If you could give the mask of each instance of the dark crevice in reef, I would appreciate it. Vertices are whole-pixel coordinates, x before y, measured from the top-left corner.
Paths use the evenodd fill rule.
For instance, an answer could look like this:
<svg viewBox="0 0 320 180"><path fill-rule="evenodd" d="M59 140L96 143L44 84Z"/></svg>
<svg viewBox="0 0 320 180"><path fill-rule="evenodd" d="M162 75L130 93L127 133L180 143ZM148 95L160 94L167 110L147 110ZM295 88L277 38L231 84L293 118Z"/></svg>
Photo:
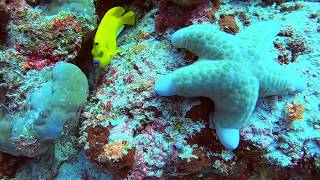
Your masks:
<svg viewBox="0 0 320 180"><path fill-rule="evenodd" d="M81 48L78 55L75 59L75 65L79 67L86 76L88 80L89 84L89 90L91 91L95 89L96 79L96 75L95 69L93 65L93 59L91 53L91 51L93 47L93 41L95 32L88 34L87 36L84 40L81 45Z"/></svg>
<svg viewBox="0 0 320 180"><path fill-rule="evenodd" d="M26 0L26 3L31 6L33 7L43 4L48 4L52 2L54 0Z"/></svg>
<svg viewBox="0 0 320 180"><path fill-rule="evenodd" d="M292 167L283 168L276 165L272 165L265 159L260 155L267 153L262 150L253 146L249 143L241 140L239 147L235 152L237 159L238 164L235 172L240 178L251 177L267 179L291 179L294 177L299 177L298 179L320 179L320 173L315 164L316 159L312 158L304 158L298 161L296 166Z"/></svg>
<svg viewBox="0 0 320 180"><path fill-rule="evenodd" d="M127 4L133 1L131 0L109 0L107 4L105 1L106 0L96 0L95 2L96 12L99 18L99 22L100 21L106 12L113 7L118 6L120 6L124 4Z"/></svg>
<svg viewBox="0 0 320 180"><path fill-rule="evenodd" d="M9 178L14 178L16 174L16 172L20 167L26 163L26 160L29 158L23 157L16 157L5 153L1 153L0 151L0 178L2 178L5 176Z"/></svg>
<svg viewBox="0 0 320 180"><path fill-rule="evenodd" d="M8 35L7 24L9 23L10 15L10 10L8 8L6 3L1 1L0 2L0 46L6 43Z"/></svg>
<svg viewBox="0 0 320 180"><path fill-rule="evenodd" d="M100 21L106 12L113 7L117 6L130 5L130 4L142 11L145 12L149 11L152 7L153 6L152 1L130 0L108 0L107 4L105 0L96 0L95 2L96 12L99 18L99 22Z"/></svg>

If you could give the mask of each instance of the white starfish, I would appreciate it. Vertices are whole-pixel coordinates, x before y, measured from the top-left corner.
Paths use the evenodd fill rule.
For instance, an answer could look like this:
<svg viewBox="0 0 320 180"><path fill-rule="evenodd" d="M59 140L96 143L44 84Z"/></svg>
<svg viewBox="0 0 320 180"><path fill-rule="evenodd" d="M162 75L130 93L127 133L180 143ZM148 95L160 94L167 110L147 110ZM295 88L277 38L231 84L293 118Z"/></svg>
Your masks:
<svg viewBox="0 0 320 180"><path fill-rule="evenodd" d="M271 49L273 37L279 32L280 27L279 23L269 21L251 26L235 36L222 32L213 25L209 24L193 25L179 30L172 35L172 42L175 47L187 49L199 57L199 60L191 65L177 69L177 70L157 80L154 89L157 94L164 96L178 95L190 97L196 97L203 96L212 99L215 103L215 109L210 118L210 125L215 127L217 136L223 145L229 149L234 149L238 146L240 138L239 132L242 127L246 125L255 107L258 97L262 97L274 95L284 95L290 93L296 93L305 89L306 85L305 81L296 75L296 73L280 65L269 56L267 51Z"/></svg>

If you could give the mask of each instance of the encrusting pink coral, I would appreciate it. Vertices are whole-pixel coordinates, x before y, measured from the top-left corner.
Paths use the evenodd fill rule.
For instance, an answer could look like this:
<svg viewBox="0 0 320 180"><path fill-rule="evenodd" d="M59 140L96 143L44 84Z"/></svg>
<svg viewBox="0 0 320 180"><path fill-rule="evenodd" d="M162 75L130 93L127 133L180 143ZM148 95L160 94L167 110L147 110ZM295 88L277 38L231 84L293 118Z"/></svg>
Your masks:
<svg viewBox="0 0 320 180"><path fill-rule="evenodd" d="M163 33L167 28L178 29L192 24L192 21L203 21L205 17L206 18L209 11L209 6L210 8L208 1L192 6L182 6L166 0L161 0L159 4L159 12L155 19L155 28L158 32Z"/></svg>

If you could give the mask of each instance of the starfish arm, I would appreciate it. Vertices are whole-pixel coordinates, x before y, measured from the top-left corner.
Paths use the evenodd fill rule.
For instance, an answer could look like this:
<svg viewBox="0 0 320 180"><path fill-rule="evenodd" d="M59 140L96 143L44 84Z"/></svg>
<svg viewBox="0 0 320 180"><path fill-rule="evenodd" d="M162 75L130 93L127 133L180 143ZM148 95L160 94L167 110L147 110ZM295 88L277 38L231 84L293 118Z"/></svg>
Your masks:
<svg viewBox="0 0 320 180"><path fill-rule="evenodd" d="M262 97L270 96L275 95L280 95L293 94L298 93L306 89L306 81L302 78L297 75L297 73L287 67L284 67L280 65L275 62L270 62L269 60L266 65L262 63L267 63L265 62L258 62L262 65L255 66L252 71L259 80L260 86L260 90L259 96Z"/></svg>
<svg viewBox="0 0 320 180"><path fill-rule="evenodd" d="M234 47L239 44L233 36L224 32L222 32L215 26L211 24L201 24L199 25L192 25L181 29L175 32L171 37L171 41L174 46L178 48L185 48L193 53L201 59L220 60L224 59L228 56L236 54L233 52L238 52L238 48ZM230 57L226 59L231 59Z"/></svg>
<svg viewBox="0 0 320 180"><path fill-rule="evenodd" d="M196 62L191 65L180 68L169 74L162 77L156 81L154 89L160 95L165 96L178 95L190 97L197 97L206 95L215 94L219 93L219 89L221 89L221 86L219 77L220 77L219 73L224 71L228 69L228 63L221 61L212 61L203 59Z"/></svg>
<svg viewBox="0 0 320 180"><path fill-rule="evenodd" d="M259 87L258 81L248 68L243 67L239 64L232 61L218 61L202 60L188 66L180 68L172 73L159 79L156 83L155 90L159 95L178 95L190 97L201 97L199 96L207 97L215 101L215 120L220 121L221 127L240 128L246 123L254 109L257 100Z"/></svg>
<svg viewBox="0 0 320 180"><path fill-rule="evenodd" d="M213 111L210 115L209 119L211 123L210 122L210 127L215 130L217 136L220 141L226 148L231 150L236 149L239 144L240 140L240 130L236 128L226 128L220 125L219 121L214 121L214 114Z"/></svg>
<svg viewBox="0 0 320 180"><path fill-rule="evenodd" d="M161 78L156 82L155 89L156 92L161 95L180 95L190 97L205 96L215 101L215 110L214 114L210 120L210 125L215 127L218 138L225 147L229 149L234 149L238 146L240 137L239 132L241 127L245 125L249 119L254 109L258 97L259 83L257 79L248 68L240 66L241 65L232 61L217 61L203 60L179 69L168 75Z"/></svg>

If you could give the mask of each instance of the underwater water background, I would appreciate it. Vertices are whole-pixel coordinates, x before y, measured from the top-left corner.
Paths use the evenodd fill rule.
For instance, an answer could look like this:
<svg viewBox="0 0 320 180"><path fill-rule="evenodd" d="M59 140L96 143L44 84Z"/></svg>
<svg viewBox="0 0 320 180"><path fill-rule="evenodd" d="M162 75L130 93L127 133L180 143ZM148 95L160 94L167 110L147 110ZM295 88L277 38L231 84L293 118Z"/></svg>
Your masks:
<svg viewBox="0 0 320 180"><path fill-rule="evenodd" d="M210 179L320 179L320 2L316 0L295 1L273 0L238 1L233 0L58 0L0 0L0 179Z"/></svg>

